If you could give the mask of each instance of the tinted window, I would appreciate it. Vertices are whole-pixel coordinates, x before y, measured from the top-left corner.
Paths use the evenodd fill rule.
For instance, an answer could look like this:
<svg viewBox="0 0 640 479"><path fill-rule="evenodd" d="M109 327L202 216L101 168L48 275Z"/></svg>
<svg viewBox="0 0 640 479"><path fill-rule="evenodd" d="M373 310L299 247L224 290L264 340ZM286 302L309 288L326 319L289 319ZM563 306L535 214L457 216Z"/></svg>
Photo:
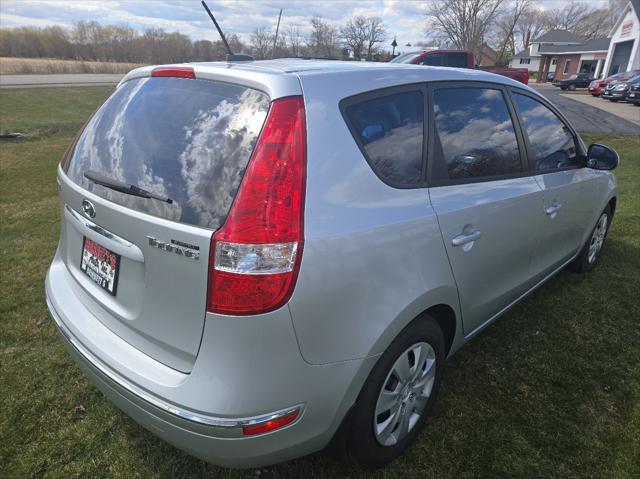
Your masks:
<svg viewBox="0 0 640 479"><path fill-rule="evenodd" d="M419 63L423 65L434 66L446 66L445 57L441 54L431 54L420 60L420 62Z"/></svg>
<svg viewBox="0 0 640 479"><path fill-rule="evenodd" d="M346 107L346 116L369 162L378 175L393 184L400 185L414 185L420 183L422 179L423 119L423 96L420 91L393 94L367 100Z"/></svg>
<svg viewBox="0 0 640 479"><path fill-rule="evenodd" d="M418 53L409 53L400 55L390 61L392 63L401 63L408 64L410 63L416 58L420 55L419 51Z"/></svg>
<svg viewBox="0 0 640 479"><path fill-rule="evenodd" d="M514 94L514 99L520 114L522 125L529 140L534 169L538 171L543 171L576 166L578 162L574 138L562 121L547 107L533 98L519 94Z"/></svg>
<svg viewBox="0 0 640 479"><path fill-rule="evenodd" d="M451 67L460 68L468 68L468 57L466 53L447 53L447 66Z"/></svg>
<svg viewBox="0 0 640 479"><path fill-rule="evenodd" d="M208 81L173 78L145 78L125 82L97 112L84 129L66 165L68 177L84 188L121 205L159 217L214 229L219 227L225 219L268 111L269 99L264 93L245 87ZM123 182L130 183L174 200L173 204L127 195L92 183L83 176L89 169Z"/></svg>
<svg viewBox="0 0 640 479"><path fill-rule="evenodd" d="M436 152L441 161L434 163L433 176L435 180L493 177L521 173L522 168L516 136L508 109L501 91L496 89L474 88L439 89L434 92L434 107L436 134Z"/></svg>

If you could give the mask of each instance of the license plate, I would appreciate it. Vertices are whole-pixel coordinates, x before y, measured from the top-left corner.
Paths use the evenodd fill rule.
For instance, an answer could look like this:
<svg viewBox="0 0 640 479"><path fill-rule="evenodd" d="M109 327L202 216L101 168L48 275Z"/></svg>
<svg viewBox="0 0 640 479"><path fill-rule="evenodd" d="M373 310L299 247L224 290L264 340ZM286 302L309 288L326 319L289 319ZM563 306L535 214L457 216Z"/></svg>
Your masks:
<svg viewBox="0 0 640 479"><path fill-rule="evenodd" d="M96 243L88 238L84 237L83 242L82 255L80 269L95 283L110 294L116 296L120 259L120 255L114 253Z"/></svg>
<svg viewBox="0 0 640 479"><path fill-rule="evenodd" d="M635 93L631 93L630 92L629 97L634 97L637 95Z"/></svg>

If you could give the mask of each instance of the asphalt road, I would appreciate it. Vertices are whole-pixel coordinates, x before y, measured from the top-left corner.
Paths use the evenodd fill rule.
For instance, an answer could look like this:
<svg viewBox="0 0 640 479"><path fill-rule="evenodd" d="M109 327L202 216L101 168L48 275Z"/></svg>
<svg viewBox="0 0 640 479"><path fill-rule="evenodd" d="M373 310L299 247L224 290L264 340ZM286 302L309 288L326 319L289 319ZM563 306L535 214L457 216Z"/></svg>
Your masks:
<svg viewBox="0 0 640 479"><path fill-rule="evenodd" d="M26 75L0 75L0 87L5 88L45 87L48 86L73 86L96 85L116 85L125 74L46 74L42 75L38 74L28 74Z"/></svg>
<svg viewBox="0 0 640 479"><path fill-rule="evenodd" d="M530 86L538 91L554 104L565 116L576 130L588 132L621 134L634 135L640 135L640 125L635 124L617 115L605 111L585 103L574 100L565 95L558 94L561 90L548 84L544 85L538 85L531 82Z"/></svg>

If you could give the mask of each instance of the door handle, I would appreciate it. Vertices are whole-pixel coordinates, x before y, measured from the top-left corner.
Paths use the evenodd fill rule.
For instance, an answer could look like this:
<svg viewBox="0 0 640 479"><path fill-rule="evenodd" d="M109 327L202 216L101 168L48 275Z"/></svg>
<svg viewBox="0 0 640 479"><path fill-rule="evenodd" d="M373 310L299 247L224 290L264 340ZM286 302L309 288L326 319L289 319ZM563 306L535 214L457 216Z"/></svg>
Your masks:
<svg viewBox="0 0 640 479"><path fill-rule="evenodd" d="M545 209L545 213L549 216L554 216L562 207L562 205L558 203L554 203L554 204L550 206Z"/></svg>
<svg viewBox="0 0 640 479"><path fill-rule="evenodd" d="M452 240L452 244L455 248L455 246L461 246L474 241L481 237L481 230L475 230L468 234L462 234L455 236Z"/></svg>

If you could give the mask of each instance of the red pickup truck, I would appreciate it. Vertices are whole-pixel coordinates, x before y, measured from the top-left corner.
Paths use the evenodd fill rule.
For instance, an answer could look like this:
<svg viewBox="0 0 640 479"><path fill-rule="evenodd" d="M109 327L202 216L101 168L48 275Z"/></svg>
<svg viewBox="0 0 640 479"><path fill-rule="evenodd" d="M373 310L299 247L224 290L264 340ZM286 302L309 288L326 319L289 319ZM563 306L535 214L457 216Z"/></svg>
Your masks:
<svg viewBox="0 0 640 479"><path fill-rule="evenodd" d="M407 53L397 56L390 61L393 63L400 63L424 65L435 66L444 66L456 68L463 68L478 69L508 77L528 85L529 77L529 71L525 68L512 68L495 66L487 67L477 67L475 63L475 57L473 52L465 50L443 50L431 50Z"/></svg>

